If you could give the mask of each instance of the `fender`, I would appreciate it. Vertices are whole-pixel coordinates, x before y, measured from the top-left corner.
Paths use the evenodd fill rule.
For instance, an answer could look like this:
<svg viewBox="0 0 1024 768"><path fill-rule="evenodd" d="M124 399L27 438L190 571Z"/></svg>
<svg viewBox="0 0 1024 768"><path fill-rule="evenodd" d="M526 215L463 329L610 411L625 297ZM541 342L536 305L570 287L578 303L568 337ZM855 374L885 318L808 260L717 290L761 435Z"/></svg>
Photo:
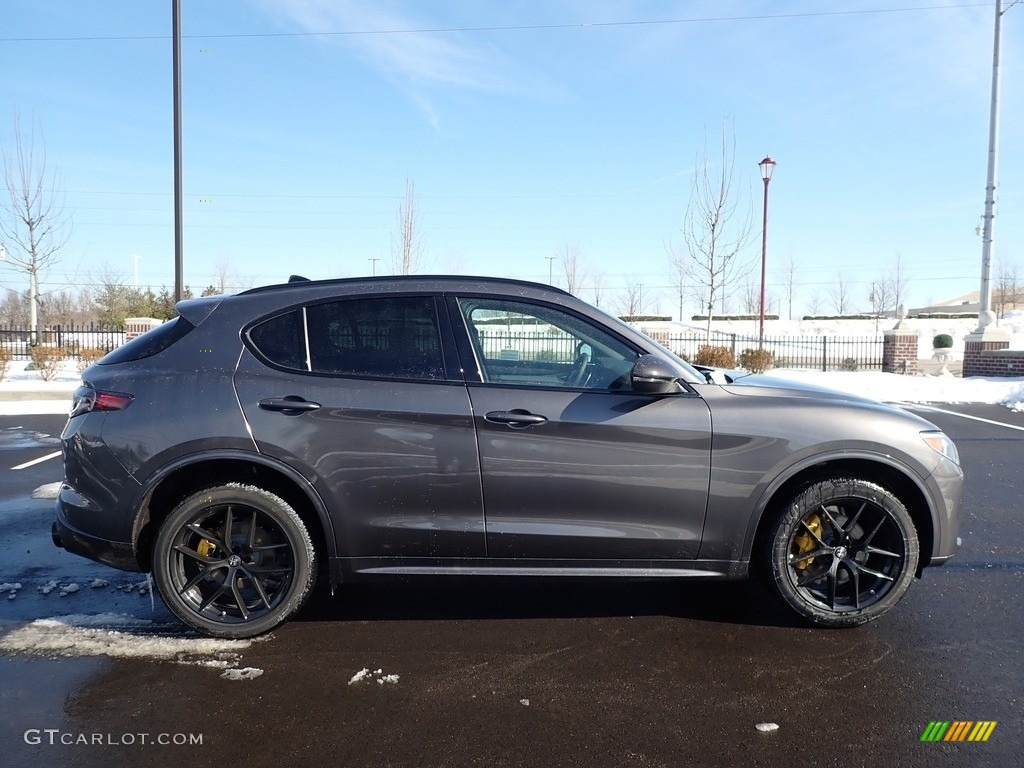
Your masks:
<svg viewBox="0 0 1024 768"><path fill-rule="evenodd" d="M934 531L938 523L931 490L923 483L919 474L913 470L911 466L891 455L859 450L835 451L807 456L797 463L788 466L767 485L758 499L754 513L750 518L743 540L742 559L749 561L752 556L755 536L769 504L782 486L801 473L822 464L834 461L866 461L887 466L908 479L918 488L928 507L928 514Z"/></svg>
<svg viewBox="0 0 1024 768"><path fill-rule="evenodd" d="M176 458L149 476L148 482L137 491L132 502L132 508L136 510L132 534L132 541L137 547L143 516L137 513L148 506L154 492L161 483L172 474L186 467L218 460L238 460L261 465L278 472L287 477L305 496L313 506L324 536L327 558L333 558L337 556L334 526L325 504L313 485L300 473L288 465L264 454L235 449L218 449L199 453L189 454Z"/></svg>

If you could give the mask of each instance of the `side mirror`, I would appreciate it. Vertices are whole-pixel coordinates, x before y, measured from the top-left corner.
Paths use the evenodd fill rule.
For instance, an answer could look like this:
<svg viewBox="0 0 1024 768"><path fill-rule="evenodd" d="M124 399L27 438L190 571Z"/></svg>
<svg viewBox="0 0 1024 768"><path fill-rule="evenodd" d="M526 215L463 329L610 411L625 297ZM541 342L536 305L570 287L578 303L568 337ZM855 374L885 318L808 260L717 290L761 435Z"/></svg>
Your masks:
<svg viewBox="0 0 1024 768"><path fill-rule="evenodd" d="M647 394L669 394L684 391L678 382L685 374L668 360L652 354L645 354L638 358L631 371L631 377L632 389L636 392Z"/></svg>

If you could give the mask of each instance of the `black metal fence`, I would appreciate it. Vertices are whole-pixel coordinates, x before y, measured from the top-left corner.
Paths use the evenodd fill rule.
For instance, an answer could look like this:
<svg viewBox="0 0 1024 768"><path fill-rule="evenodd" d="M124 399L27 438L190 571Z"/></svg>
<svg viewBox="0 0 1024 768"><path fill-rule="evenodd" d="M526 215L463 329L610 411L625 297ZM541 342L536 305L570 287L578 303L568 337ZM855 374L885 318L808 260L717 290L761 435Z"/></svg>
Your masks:
<svg viewBox="0 0 1024 768"><path fill-rule="evenodd" d="M774 354L774 367L812 368L820 371L837 370L881 370L883 366L883 338L879 336L865 336L859 337L822 335L818 336L764 336L763 348ZM705 334L681 335L669 334L664 338L654 338L678 355L692 361L700 347L708 344L728 348L737 360L744 349L759 349L758 337L730 333L712 332L710 342Z"/></svg>
<svg viewBox="0 0 1024 768"><path fill-rule="evenodd" d="M0 348L10 349L15 359L29 357L31 347L37 344L65 349L69 357L76 357L81 349L96 348L108 351L122 345L125 340L125 330L121 327L95 323L83 324L72 323L47 326L38 330L36 340L28 328L21 326L0 325Z"/></svg>
<svg viewBox="0 0 1024 768"><path fill-rule="evenodd" d="M879 336L856 337L823 335L819 336L790 336L764 337L764 348L774 354L774 367L812 368L819 370L881 370L883 365L883 339ZM485 357L571 362L576 356L576 339L569 334L549 331L485 331L481 336ZM698 349L703 345L721 346L730 350L737 362L742 350L759 348L758 338L734 333L712 332L709 342L706 333L685 334L651 333L654 339L675 353L691 361L695 360Z"/></svg>
<svg viewBox="0 0 1024 768"><path fill-rule="evenodd" d="M883 339L879 336L858 337L821 335L817 336L765 336L764 348L775 354L774 367L813 368L819 370L881 370L883 363ZM573 361L576 353L576 340L569 334L549 329L545 331L508 332L486 330L481 337L486 357L514 357L527 360ZM66 349L69 357L76 357L82 348L96 348L108 351L125 342L125 331L122 327L97 324L72 324L47 326L39 331L37 343ZM675 334L654 332L652 337L673 352L691 361L695 359L698 349L707 344L729 348L737 360L743 350L760 346L757 337L733 333L711 332L710 341L705 333ZM10 349L14 358L27 359L33 342L31 333L26 327L0 325L0 347Z"/></svg>

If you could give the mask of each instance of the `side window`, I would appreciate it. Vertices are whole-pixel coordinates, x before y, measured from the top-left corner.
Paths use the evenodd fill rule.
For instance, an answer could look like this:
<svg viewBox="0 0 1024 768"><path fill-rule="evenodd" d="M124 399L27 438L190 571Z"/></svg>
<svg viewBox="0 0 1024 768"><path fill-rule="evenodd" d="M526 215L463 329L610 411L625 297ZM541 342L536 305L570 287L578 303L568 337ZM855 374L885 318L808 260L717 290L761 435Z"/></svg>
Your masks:
<svg viewBox="0 0 1024 768"><path fill-rule="evenodd" d="M434 299L430 296L415 297L387 297L363 299L349 299L307 306L305 310L306 331L308 335L310 369L314 372L358 376L428 379L444 379L444 371Z"/></svg>
<svg viewBox="0 0 1024 768"><path fill-rule="evenodd" d="M501 299L463 298L459 303L485 382L509 385L617 390L628 387L630 371L639 353L617 337L593 322L555 307Z"/></svg>

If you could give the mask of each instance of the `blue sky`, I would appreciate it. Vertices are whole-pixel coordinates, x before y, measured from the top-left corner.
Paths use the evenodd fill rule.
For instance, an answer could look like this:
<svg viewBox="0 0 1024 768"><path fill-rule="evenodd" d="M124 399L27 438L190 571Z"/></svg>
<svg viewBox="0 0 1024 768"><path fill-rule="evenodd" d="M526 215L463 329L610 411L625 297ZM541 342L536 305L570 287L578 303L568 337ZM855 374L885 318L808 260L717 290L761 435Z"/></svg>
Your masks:
<svg viewBox="0 0 1024 768"><path fill-rule="evenodd" d="M549 257L577 244L583 265L603 286L602 304L614 309L614 293L631 282L643 285L647 312L678 313L666 246L678 242L693 173L707 137L713 157L724 122L733 134L740 203L753 209L750 281L758 281L762 185L756 163L768 153L779 162L769 190L768 290L779 302L787 263L797 265L796 312L831 310L835 282L846 281L859 309L868 307L868 285L888 275L898 257L907 277L910 304L917 306L978 290L982 240L974 233L983 213L992 55L993 4L934 0L618 0L513 0L182 0L185 282L201 290L224 261L256 284L279 281L294 271L314 278L390 272L391 240L407 177L416 185L425 272L477 273L548 281ZM75 227L60 265L48 274L43 290L89 285L105 269L132 282L136 254L141 285L173 286L173 238L170 1L3 0L0 17L0 140L9 146L13 113L42 125L49 164L60 174ZM1002 114L995 260L1024 265L1024 88L1024 9L1011 7L1003 18ZM0 266L2 287L23 289L24 277ZM697 311L687 296L683 313Z"/></svg>

